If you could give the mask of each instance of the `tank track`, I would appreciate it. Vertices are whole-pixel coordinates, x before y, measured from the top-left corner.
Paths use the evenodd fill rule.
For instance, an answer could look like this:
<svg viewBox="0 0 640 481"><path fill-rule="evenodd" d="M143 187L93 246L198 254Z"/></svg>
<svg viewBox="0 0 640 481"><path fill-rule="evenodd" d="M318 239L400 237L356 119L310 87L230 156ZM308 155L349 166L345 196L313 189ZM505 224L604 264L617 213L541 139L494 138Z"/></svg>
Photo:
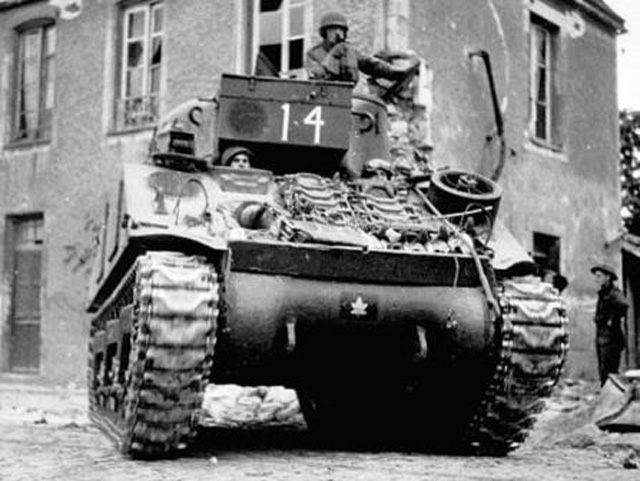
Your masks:
<svg viewBox="0 0 640 481"><path fill-rule="evenodd" d="M215 269L201 258L170 252L151 252L139 257L110 300L92 322L89 362L89 380L90 416L94 423L116 441L123 453L139 457L165 457L185 449L196 433L196 417L201 406L204 389L212 368L219 298L218 276Z"/></svg>
<svg viewBox="0 0 640 481"><path fill-rule="evenodd" d="M535 421L535 416L545 407L545 398L549 396L558 381L564 366L569 346L568 341L566 307L553 287L546 283L534 282L520 282L508 280L503 283L499 297L503 315L497 330L496 345L497 359L493 376L480 408L472 420L467 437L473 454L504 456L521 445Z"/></svg>

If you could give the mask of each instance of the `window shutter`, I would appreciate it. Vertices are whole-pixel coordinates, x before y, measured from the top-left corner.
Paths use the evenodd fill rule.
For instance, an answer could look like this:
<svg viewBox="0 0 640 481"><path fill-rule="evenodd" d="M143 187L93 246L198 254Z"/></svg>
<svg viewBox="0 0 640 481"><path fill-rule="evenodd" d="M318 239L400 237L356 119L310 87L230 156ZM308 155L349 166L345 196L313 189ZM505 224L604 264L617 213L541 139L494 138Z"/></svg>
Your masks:
<svg viewBox="0 0 640 481"><path fill-rule="evenodd" d="M567 77L566 60L566 55L563 55L560 34L556 31L553 36L552 79L552 96L551 100L552 104L551 120L552 118L551 132L552 136L551 141L554 147L563 148L566 134L565 129L564 114L565 106L564 108Z"/></svg>
<svg viewBox="0 0 640 481"><path fill-rule="evenodd" d="M564 144L565 135L563 118L564 106L564 95L558 92L554 92L552 103L553 101L552 110L552 138L551 140L554 147L563 148Z"/></svg>

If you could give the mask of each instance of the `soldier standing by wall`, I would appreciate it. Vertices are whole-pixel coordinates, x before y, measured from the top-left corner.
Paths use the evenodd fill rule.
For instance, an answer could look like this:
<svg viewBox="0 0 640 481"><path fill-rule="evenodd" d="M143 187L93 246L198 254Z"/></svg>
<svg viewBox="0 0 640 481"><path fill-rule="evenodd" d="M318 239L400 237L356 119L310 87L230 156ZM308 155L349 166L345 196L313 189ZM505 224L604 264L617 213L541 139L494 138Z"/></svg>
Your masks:
<svg viewBox="0 0 640 481"><path fill-rule="evenodd" d="M598 368L601 385L605 383L610 373L617 373L620 365L620 355L625 343L622 328L622 320L626 314L628 308L628 304L621 291L615 284L617 276L613 268L604 264L598 264L590 269L599 287L598 296L594 321L596 325L596 346L598 362Z"/></svg>

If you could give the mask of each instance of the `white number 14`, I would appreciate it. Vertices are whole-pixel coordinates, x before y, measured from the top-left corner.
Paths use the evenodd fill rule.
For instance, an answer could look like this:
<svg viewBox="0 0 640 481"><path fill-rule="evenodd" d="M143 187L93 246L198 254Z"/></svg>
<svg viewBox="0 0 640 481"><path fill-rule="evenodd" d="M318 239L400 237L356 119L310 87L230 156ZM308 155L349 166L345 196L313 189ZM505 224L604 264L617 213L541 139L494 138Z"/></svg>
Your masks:
<svg viewBox="0 0 640 481"><path fill-rule="evenodd" d="M319 144L321 139L321 130L325 123L322 117L322 106L316 106L303 120L303 125L309 125L314 127L314 137L313 144ZM290 119L290 103L286 103L281 106L283 113L283 119L281 140L285 142L288 141L288 135Z"/></svg>

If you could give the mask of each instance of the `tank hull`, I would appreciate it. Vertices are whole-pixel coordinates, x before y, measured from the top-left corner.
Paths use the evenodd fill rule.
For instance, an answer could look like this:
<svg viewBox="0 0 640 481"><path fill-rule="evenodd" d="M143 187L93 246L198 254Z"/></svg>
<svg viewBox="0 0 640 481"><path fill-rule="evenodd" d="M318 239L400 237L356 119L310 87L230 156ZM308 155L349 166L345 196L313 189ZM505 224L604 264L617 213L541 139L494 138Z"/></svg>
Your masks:
<svg viewBox="0 0 640 481"><path fill-rule="evenodd" d="M472 364L486 357L494 330L482 291L478 288L443 286L409 286L348 282L328 282L316 279L231 271L226 286L226 300L230 312L221 322L223 327L219 335L213 381L219 383L231 382L248 385L279 384L294 386L299 381L296 368L303 359L309 366L326 364L325 340L331 345L331 363L343 367L335 372L357 379L366 374L366 367L382 361L390 382L401 379L406 368L416 364L452 368L463 360ZM423 329L426 346L422 346L419 332ZM332 373L332 382L337 381Z"/></svg>
<svg viewBox="0 0 640 481"><path fill-rule="evenodd" d="M406 253L364 253L358 250L232 243L230 247L230 264L225 279L225 290L211 381L216 384L267 385L284 385L297 390L308 423L316 432L326 430L329 436L348 430L360 440L364 436L380 440L379 436L393 435L398 430L421 429L422 448L446 445L460 439L486 392L495 369L497 331L500 327L488 304L472 259L468 256L414 255ZM317 423L308 405L311 401L322 405ZM408 277L408 269L417 273Z"/></svg>

